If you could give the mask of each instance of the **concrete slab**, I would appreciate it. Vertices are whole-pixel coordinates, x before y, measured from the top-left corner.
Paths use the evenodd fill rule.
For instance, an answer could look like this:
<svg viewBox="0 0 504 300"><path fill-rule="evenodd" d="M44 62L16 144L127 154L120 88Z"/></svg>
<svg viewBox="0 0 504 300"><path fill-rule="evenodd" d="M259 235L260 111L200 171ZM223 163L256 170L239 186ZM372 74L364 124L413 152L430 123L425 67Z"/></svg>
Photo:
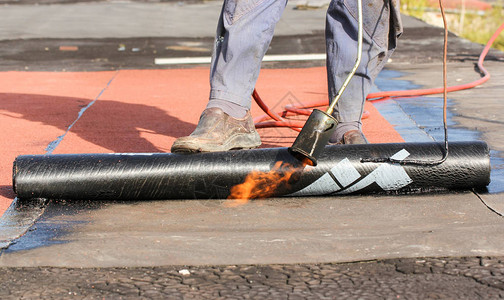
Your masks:
<svg viewBox="0 0 504 300"><path fill-rule="evenodd" d="M473 193L459 193L427 196L402 196L327 198L310 199L294 198L253 201L242 207L226 207L224 201L185 201L118 203L99 204L99 209L87 203L60 202L51 204L36 225L37 230L30 232L0 256L0 266L128 267L166 265L198 265L343 262L398 257L504 255L504 219L484 207Z"/></svg>

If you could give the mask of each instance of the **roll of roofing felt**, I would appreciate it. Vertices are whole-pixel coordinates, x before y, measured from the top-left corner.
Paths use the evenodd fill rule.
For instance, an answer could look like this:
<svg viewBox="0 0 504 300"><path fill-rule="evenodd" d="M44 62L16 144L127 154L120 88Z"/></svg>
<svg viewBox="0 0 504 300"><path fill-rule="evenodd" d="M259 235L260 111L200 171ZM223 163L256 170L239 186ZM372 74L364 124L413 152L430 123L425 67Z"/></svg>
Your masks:
<svg viewBox="0 0 504 300"><path fill-rule="evenodd" d="M485 142L451 142L448 159L441 164L430 166L412 164L363 162L362 159L390 157L398 161L409 159L432 161L443 157L444 145L440 143L417 143L326 146L316 167L305 166L290 155L286 148L260 149L186 155L180 155L160 153L150 154L137 153L107 154L22 155L15 159L13 172L13 187L19 199L43 198L62 199L132 199L137 200L160 199L220 199L229 197L231 188L242 183L249 175L275 175L270 177L253 178L249 180L261 191L271 187L270 193L257 194L253 197L342 195L353 193L403 193L433 191L444 189L465 189L485 187L490 181L490 167L489 150Z"/></svg>

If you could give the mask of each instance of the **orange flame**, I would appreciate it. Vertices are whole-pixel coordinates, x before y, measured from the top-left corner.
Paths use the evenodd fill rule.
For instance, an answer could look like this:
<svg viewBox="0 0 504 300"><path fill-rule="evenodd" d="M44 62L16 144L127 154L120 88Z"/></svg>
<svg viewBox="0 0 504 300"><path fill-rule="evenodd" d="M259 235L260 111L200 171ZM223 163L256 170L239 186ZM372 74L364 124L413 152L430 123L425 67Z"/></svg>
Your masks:
<svg viewBox="0 0 504 300"><path fill-rule="evenodd" d="M280 187L285 188L290 186L290 181L293 175L304 168L305 164L303 163L301 167L278 161L271 170L267 172L253 171L247 175L243 183L237 185L232 187L230 192L231 192L225 205L229 207L234 207L246 204L250 199L267 198L273 196Z"/></svg>

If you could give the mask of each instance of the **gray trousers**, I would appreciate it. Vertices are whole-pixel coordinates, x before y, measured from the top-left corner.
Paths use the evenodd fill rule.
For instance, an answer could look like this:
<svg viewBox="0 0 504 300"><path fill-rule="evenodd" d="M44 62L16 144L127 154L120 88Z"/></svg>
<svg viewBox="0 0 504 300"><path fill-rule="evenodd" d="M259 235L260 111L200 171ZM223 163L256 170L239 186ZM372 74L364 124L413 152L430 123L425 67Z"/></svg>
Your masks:
<svg viewBox="0 0 504 300"><path fill-rule="evenodd" d="M217 37L212 58L210 78L211 90L209 99L218 99L231 102L247 108L251 107L251 94L255 86L259 73L262 59L272 39L275 26L287 4L287 0L224 0L223 6L217 31ZM360 129L364 102L376 77L396 47L396 38L403 32L399 11L399 0L363 0L363 19L364 29L362 61L354 76L335 108L334 116L338 119L339 123L336 135L338 140L347 130ZM353 66L357 55L357 0L331 0L326 17L326 41L328 86L329 100L332 100Z"/></svg>

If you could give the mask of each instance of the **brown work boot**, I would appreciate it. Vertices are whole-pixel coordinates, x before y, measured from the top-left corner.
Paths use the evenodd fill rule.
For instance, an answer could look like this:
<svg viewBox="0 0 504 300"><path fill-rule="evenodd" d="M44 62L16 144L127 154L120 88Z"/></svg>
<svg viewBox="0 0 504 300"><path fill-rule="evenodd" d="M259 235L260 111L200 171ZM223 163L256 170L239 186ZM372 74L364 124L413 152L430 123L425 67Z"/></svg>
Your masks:
<svg viewBox="0 0 504 300"><path fill-rule="evenodd" d="M357 130L350 130L345 133L342 140L343 144L368 144L368 142L367 140L361 131Z"/></svg>
<svg viewBox="0 0 504 300"><path fill-rule="evenodd" d="M367 144L369 143L361 131L357 130L348 130L343 136L342 140L336 143L330 143L334 145L337 144Z"/></svg>
<svg viewBox="0 0 504 300"><path fill-rule="evenodd" d="M246 116L240 119L234 118L226 114L219 108L208 108L203 111L197 126L193 133L189 136L178 138L172 146L171 153L185 153L208 152L225 151L233 149L250 149L259 147L261 143L260 137L255 128L250 112L247 112Z"/></svg>

